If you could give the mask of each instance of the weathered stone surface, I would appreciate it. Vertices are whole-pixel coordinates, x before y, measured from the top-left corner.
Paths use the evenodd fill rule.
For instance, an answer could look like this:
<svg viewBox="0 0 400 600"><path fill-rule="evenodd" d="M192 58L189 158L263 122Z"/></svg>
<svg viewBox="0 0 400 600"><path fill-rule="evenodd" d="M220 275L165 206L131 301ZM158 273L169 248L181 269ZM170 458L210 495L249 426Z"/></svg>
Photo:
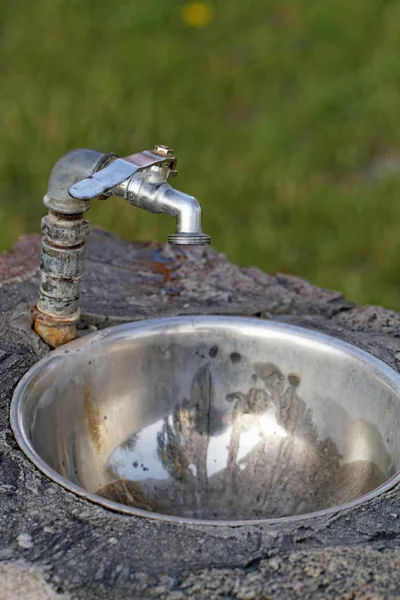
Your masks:
<svg viewBox="0 0 400 600"><path fill-rule="evenodd" d="M17 599L32 600L69 600L69 596L64 594L58 594L51 585L44 581L38 568L33 567L29 567L19 564L10 564L4 563L0 565L0 584L1 582L0 596L1 600L13 600Z"/></svg>
<svg viewBox="0 0 400 600"><path fill-rule="evenodd" d="M51 482L30 463L16 445L9 424L9 406L13 390L23 373L50 350L30 329L29 308L35 303L38 287L38 236L27 236L20 241L12 252L0 257L0 560L7 565L0 572L0 584L21 561L40 577L45 577L53 592L69 594L71 598L109 600L123 598L235 598L243 600L274 598L335 598L369 600L400 597L400 489L394 489L371 502L339 514L276 525L229 527L182 526L120 515L84 501ZM181 314L207 313L249 315L280 320L327 332L362 347L397 369L400 361L400 315L377 307L355 307L336 292L320 289L292 276L266 274L254 269L242 269L229 263L224 256L210 249L181 250L162 245L125 242L104 231L96 230L91 233L82 290L82 332L132 320Z"/></svg>

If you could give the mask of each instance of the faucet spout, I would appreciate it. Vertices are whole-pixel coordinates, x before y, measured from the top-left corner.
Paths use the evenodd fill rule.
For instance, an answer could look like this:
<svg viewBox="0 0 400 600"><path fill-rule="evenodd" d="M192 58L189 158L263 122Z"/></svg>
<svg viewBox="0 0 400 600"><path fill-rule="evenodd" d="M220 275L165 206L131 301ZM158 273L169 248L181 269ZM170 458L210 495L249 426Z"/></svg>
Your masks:
<svg viewBox="0 0 400 600"><path fill-rule="evenodd" d="M176 232L168 236L169 243L176 245L208 245L210 242L210 236L202 232L201 225L202 210L199 201L194 197L174 189L168 185L161 189L158 195L160 203L166 212L170 214L176 218Z"/></svg>
<svg viewBox="0 0 400 600"><path fill-rule="evenodd" d="M179 245L209 245L210 237L201 231L201 206L196 198L174 189L167 181L169 175L176 175L176 159L172 150L165 146L156 146L153 151L143 151L121 159L115 153L104 154L88 150L76 150L62 157L53 168L49 182L48 192L44 199L45 206L49 209L49 213L42 221L43 238L41 252L41 285L37 304L32 310L33 328L52 349L76 338L76 324L80 316L79 306L80 282L83 275L86 240L90 226L83 216L90 207L90 201L97 197L105 199L113 195L124 197L131 204L152 213L167 213L176 218L176 232L168 236L169 243Z"/></svg>
<svg viewBox="0 0 400 600"><path fill-rule="evenodd" d="M175 245L210 245L210 236L203 233L201 224L202 216L202 211L200 203L196 198L173 188L169 183L157 181L157 167L153 167L149 175L145 174L141 179L131 181L125 192L125 197L132 205L137 206L151 213L166 213L176 218L176 232L168 235L169 243Z"/></svg>

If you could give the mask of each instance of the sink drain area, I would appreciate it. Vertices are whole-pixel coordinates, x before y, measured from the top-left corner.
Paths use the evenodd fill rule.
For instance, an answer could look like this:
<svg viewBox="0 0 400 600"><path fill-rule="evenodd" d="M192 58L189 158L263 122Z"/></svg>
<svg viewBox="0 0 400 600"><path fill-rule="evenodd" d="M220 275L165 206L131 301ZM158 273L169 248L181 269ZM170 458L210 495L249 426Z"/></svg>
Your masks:
<svg viewBox="0 0 400 600"><path fill-rule="evenodd" d="M19 445L42 471L65 487L86 498L121 512L175 521L241 524L246 522L294 518L338 510L364 501L392 487L399 480L400 378L394 370L361 350L320 334L295 327L256 320L225 317L185 317L125 325L94 334L51 353L28 373L18 386L12 404L12 425Z"/></svg>

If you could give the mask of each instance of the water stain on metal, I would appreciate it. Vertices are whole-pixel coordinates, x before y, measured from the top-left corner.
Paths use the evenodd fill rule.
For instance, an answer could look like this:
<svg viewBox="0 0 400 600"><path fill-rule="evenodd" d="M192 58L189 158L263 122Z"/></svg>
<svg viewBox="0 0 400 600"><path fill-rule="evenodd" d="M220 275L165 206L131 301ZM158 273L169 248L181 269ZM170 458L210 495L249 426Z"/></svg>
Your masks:
<svg viewBox="0 0 400 600"><path fill-rule="evenodd" d="M241 356L238 352L234 352L230 354L230 359L232 363L239 363L241 360Z"/></svg>
<svg viewBox="0 0 400 600"><path fill-rule="evenodd" d="M232 406L228 411L216 402L216 394L210 363L199 368L193 377L190 396L178 402L173 413L161 421L157 435L153 437L158 458L157 475L151 469L137 481L123 481L114 471L115 482L99 490L98 494L121 503L156 512L190 518L213 519L242 519L282 517L316 511L351 500L368 492L383 483L389 476L370 460L355 460L345 463L336 445L331 438L319 439L312 411L298 393L302 378L296 373L283 374L275 364L269 362L252 364L254 385L246 392L237 390L227 394L225 401ZM137 433L123 445L129 456L146 456L148 445L141 446L141 433Z"/></svg>

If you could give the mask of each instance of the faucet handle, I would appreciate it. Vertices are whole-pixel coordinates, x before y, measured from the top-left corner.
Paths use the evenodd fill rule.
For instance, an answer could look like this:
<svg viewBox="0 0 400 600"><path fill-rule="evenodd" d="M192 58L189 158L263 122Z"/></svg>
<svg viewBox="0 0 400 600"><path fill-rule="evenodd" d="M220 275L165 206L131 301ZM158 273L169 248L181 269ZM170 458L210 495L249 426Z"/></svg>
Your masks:
<svg viewBox="0 0 400 600"><path fill-rule="evenodd" d="M168 161L174 170L177 161L173 155L168 156L160 154L147 150L122 158L118 158L112 161L109 165L85 179L74 184L69 188L68 192L71 197L81 200L88 200L105 194L137 173L150 167L164 163Z"/></svg>

